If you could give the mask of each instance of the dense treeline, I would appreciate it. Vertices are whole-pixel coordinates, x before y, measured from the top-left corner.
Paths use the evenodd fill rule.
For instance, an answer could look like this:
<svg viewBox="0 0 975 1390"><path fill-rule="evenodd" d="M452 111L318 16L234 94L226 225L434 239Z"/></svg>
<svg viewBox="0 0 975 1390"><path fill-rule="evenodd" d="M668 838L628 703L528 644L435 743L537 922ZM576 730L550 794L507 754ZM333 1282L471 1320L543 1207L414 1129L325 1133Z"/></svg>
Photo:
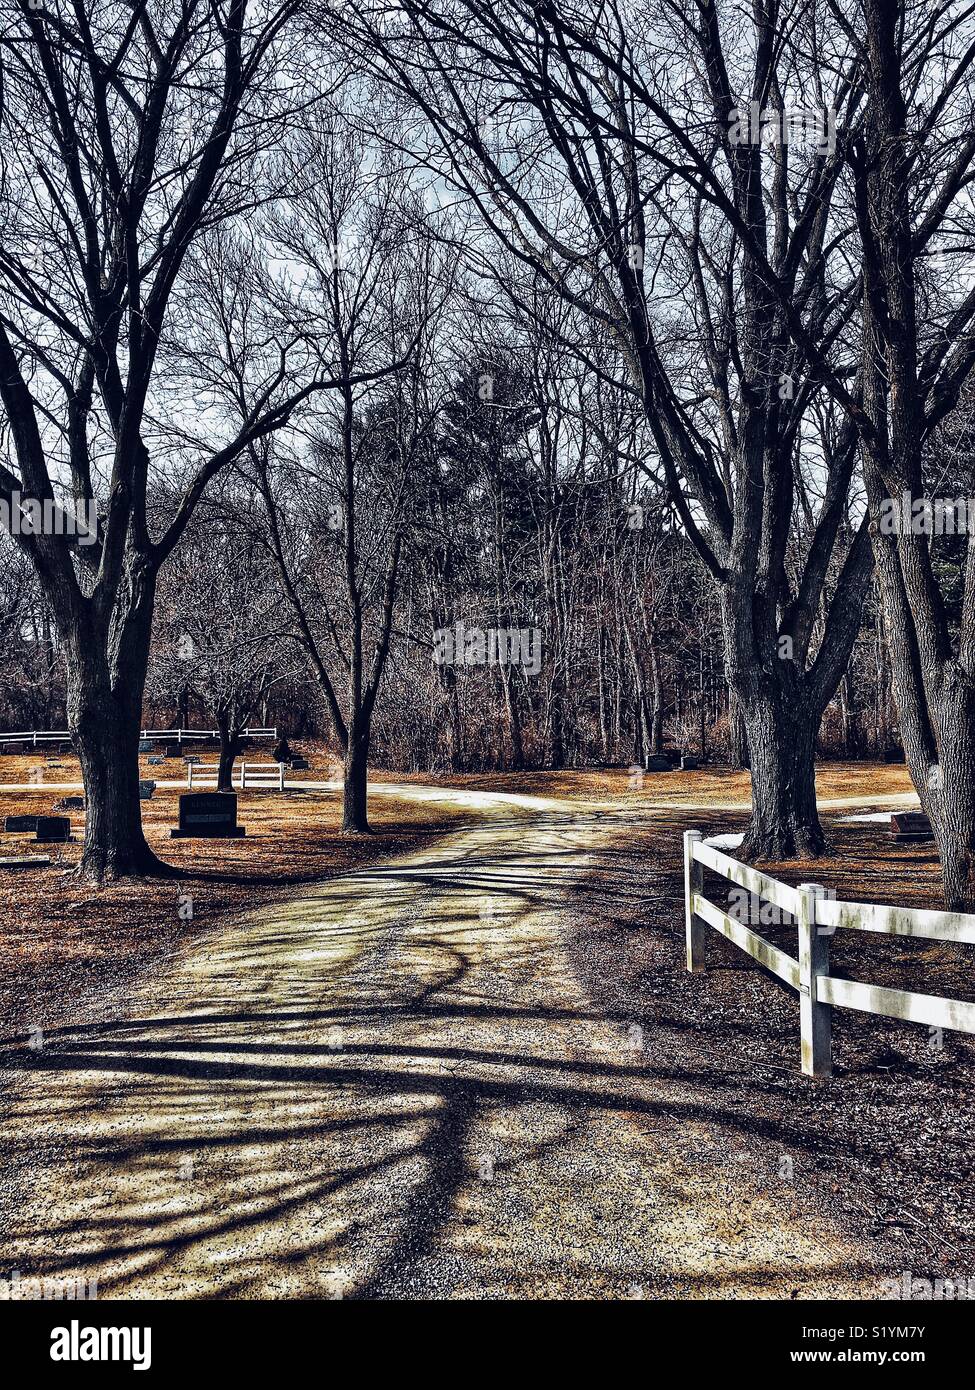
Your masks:
<svg viewBox="0 0 975 1390"><path fill-rule="evenodd" d="M88 805L82 873L94 880L167 871L142 835L137 740L146 713L220 725L227 771L241 726L257 711L296 733L323 731L343 764L345 829L366 832L368 761L432 770L644 763L665 746L750 766L753 812L741 854L774 860L823 852L813 773L817 749L850 756L903 752L937 840L949 903L975 905L975 523L958 535L913 524L914 502L971 493L975 292L972 288L975 55L971 15L866 0L741 8L716 0L651 15L592 4L404 0L357 8L300 0L149 0L137 8L102 0L95 25L83 13L16 7L1 26L0 502L13 520L23 498L45 523L16 533L0 588L1 717L13 724L68 722L80 755Z"/></svg>

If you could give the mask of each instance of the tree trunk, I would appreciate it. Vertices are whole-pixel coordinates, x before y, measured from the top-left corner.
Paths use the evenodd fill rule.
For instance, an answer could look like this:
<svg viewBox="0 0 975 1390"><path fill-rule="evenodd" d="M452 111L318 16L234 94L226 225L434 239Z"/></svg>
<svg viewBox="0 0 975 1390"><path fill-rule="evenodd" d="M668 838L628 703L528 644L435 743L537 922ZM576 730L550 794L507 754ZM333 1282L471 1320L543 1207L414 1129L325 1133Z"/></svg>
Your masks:
<svg viewBox="0 0 975 1390"><path fill-rule="evenodd" d="M217 790L221 792L232 792L234 764L240 752L240 738L238 730L232 731L227 723L218 717L217 721L220 738L220 744L217 785Z"/></svg>
<svg viewBox="0 0 975 1390"><path fill-rule="evenodd" d="M827 848L817 813L815 779L815 746L820 720L803 699L800 691L788 691L778 683L742 702L751 767L753 816L741 851L743 859L771 861L820 856Z"/></svg>
<svg viewBox="0 0 975 1390"><path fill-rule="evenodd" d="M733 769L744 770L749 767L749 757L746 727L740 703L733 689L729 685L728 696L729 751L730 764Z"/></svg>
<svg viewBox="0 0 975 1390"><path fill-rule="evenodd" d="M354 721L350 728L344 768L343 809L343 831L362 833L370 833L367 810L368 755L370 738L369 728L357 727Z"/></svg>
<svg viewBox="0 0 975 1390"><path fill-rule="evenodd" d="M930 818L941 863L945 905L948 910L975 913L975 694L966 675L950 665L940 701L931 701L927 714L933 714L937 733L936 754L929 754L931 736L916 704L903 700L902 735L908 766L923 808Z"/></svg>
<svg viewBox="0 0 975 1390"><path fill-rule="evenodd" d="M510 752L510 770L522 771L525 766L524 749L520 714L517 691L514 687L512 675L499 666L499 678L502 686L506 731Z"/></svg>
<svg viewBox="0 0 975 1390"><path fill-rule="evenodd" d="M152 585L148 584L122 624L115 648L87 624L75 630L65 648L68 675L67 722L80 758L86 801L85 841L79 871L82 876L99 884L130 875L175 876L178 871L162 863L148 846L142 830L138 750L141 731L142 705L152 607Z"/></svg>
<svg viewBox="0 0 975 1390"><path fill-rule="evenodd" d="M653 697L653 707L650 734L650 753L656 755L661 754L663 750L664 693L660 659L657 643L654 638L649 648Z"/></svg>
<svg viewBox="0 0 975 1390"><path fill-rule="evenodd" d="M604 627L600 625L598 635L597 664L598 710L601 759L604 764L610 760L610 737L607 707L607 680L605 666L607 644Z"/></svg>

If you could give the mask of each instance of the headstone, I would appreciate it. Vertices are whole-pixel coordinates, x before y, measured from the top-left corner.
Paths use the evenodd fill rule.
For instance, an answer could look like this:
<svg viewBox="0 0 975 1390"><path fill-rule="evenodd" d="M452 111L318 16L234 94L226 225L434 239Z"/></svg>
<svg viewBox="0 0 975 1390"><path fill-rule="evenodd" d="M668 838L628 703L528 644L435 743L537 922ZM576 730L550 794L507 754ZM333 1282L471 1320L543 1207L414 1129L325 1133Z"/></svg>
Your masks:
<svg viewBox="0 0 975 1390"><path fill-rule="evenodd" d="M82 796L69 796L63 798L55 804L54 809L61 810L81 810L85 809L85 798Z"/></svg>
<svg viewBox="0 0 975 1390"><path fill-rule="evenodd" d="M183 749L181 744L177 742L170 742L165 745L165 756L168 758L178 758L183 756Z"/></svg>
<svg viewBox="0 0 975 1390"><path fill-rule="evenodd" d="M26 856L0 857L0 869L25 869L45 867L51 864L51 856Z"/></svg>
<svg viewBox="0 0 975 1390"><path fill-rule="evenodd" d="M64 843L70 841L70 821L68 817L54 816L38 816L37 820L36 841L43 843Z"/></svg>
<svg viewBox="0 0 975 1390"><path fill-rule="evenodd" d="M680 764L682 755L680 751L676 749L665 749L663 755L674 768Z"/></svg>
<svg viewBox="0 0 975 1390"><path fill-rule="evenodd" d="M680 764L681 770L695 770L700 768L701 764L701 760L700 756L684 754L682 755Z"/></svg>
<svg viewBox="0 0 975 1390"><path fill-rule="evenodd" d="M60 756L64 756L72 754L74 750L74 745L70 742L60 742L57 747L57 754Z"/></svg>
<svg viewBox="0 0 975 1390"><path fill-rule="evenodd" d="M38 816L19 816L7 817L5 821L5 832L14 834L23 833L37 833Z"/></svg>
<svg viewBox="0 0 975 1390"><path fill-rule="evenodd" d="M890 832L895 842L916 841L931 841L934 837L930 821L927 815L922 812L914 811L893 813L890 817Z"/></svg>
<svg viewBox="0 0 975 1390"><path fill-rule="evenodd" d="M197 756L184 756L183 761L188 765L196 766L201 765L202 760Z"/></svg>
<svg viewBox="0 0 975 1390"><path fill-rule="evenodd" d="M304 756L295 756L291 758L290 766L292 770L309 770L309 762Z"/></svg>
<svg viewBox="0 0 975 1390"><path fill-rule="evenodd" d="M148 765L155 766L164 764L166 760L163 756L152 756L148 758Z"/></svg>
<svg viewBox="0 0 975 1390"><path fill-rule="evenodd" d="M140 780L139 786L140 800L151 800L156 788L156 782L151 780Z"/></svg>
<svg viewBox="0 0 975 1390"><path fill-rule="evenodd" d="M189 793L179 796L179 827L171 831L171 838L243 838L246 833L245 828L237 824L237 795L233 793Z"/></svg>
<svg viewBox="0 0 975 1390"><path fill-rule="evenodd" d="M139 753L150 753L154 752L155 746L154 741L147 739L139 741Z"/></svg>
<svg viewBox="0 0 975 1390"><path fill-rule="evenodd" d="M672 765L669 759L663 754L649 756L646 763L646 771L651 772L670 772L672 769Z"/></svg>

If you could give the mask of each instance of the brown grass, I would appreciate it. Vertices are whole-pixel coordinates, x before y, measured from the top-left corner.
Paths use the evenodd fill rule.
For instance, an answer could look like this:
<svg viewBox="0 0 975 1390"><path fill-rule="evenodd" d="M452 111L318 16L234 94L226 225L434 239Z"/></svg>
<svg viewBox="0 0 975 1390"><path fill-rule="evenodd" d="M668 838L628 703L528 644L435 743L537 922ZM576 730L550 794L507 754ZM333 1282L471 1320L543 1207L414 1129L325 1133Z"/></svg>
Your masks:
<svg viewBox="0 0 975 1390"><path fill-rule="evenodd" d="M239 821L248 828L243 841L171 840L168 832L177 823L179 787L161 787L142 809L147 838L158 854L188 874L182 880L131 882L94 891L73 874L80 855L85 812L70 812L74 842L65 846L36 846L31 837L0 834L0 856L50 854L53 865L43 870L0 870L0 1021L21 1023L38 1010L48 1019L70 1013L75 1003L106 984L118 984L217 925L228 914L288 896L295 885L321 879L410 848L426 838L468 823L474 813L443 804L375 798L370 808L375 835L366 839L344 836L340 829L340 802L337 792L274 793L255 791L239 794ZM691 773L645 774L642 788L626 767L549 772L437 775L375 771L373 780L525 794L648 809L667 803L725 806L748 802L749 775L712 767ZM932 906L940 901L936 858L929 847L893 847L878 826L832 829L840 859L781 867L781 877L835 885L840 896ZM81 783L77 758L33 754L0 758L0 819L13 814L50 814L69 786ZM853 797L910 791L906 768L879 764L830 764L819 769L820 797ZM339 769L323 743L299 745L312 766L295 780L314 782L337 777ZM176 759L151 768L146 755L140 760L142 777L174 781L185 776L184 764ZM182 922L177 910L181 894L193 896L193 921ZM247 760L269 762L269 748L250 752ZM677 815L681 824L694 824L694 817ZM6 789L19 784L31 786L27 791Z"/></svg>
<svg viewBox="0 0 975 1390"><path fill-rule="evenodd" d="M642 783L630 769L613 767L550 771L454 774L407 774L378 771L376 779L408 783L428 783L473 790L513 792L529 795L594 801L609 800L648 806L671 803L708 804L748 804L750 797L750 774L719 767L706 767L694 772L643 773ZM880 763L827 763L817 769L817 792L821 799L869 797L910 793L914 790L905 766Z"/></svg>
<svg viewBox="0 0 975 1390"><path fill-rule="evenodd" d="M188 877L173 881L132 881L95 890L75 876L84 828L84 811L70 812L74 842L64 846L35 845L31 836L0 834L0 856L51 854L52 866L43 870L0 870L0 1023L20 1029L41 1014L50 1025L105 985L123 986L134 971L144 969L218 925L228 914L288 897L294 888L409 849L471 819L462 809L376 797L370 808L373 836L347 836L341 832L341 802L337 792L238 793L239 822L248 830L244 840L170 840L169 830L177 824L179 788L160 788L142 808L148 842L162 858L184 870ZM47 787L16 793L0 786L0 817L48 813L64 793ZM0 765L5 782L30 770L29 759L7 758ZM185 923L178 914L180 895L192 895L193 920ZM57 780L72 781L81 775L62 758Z"/></svg>

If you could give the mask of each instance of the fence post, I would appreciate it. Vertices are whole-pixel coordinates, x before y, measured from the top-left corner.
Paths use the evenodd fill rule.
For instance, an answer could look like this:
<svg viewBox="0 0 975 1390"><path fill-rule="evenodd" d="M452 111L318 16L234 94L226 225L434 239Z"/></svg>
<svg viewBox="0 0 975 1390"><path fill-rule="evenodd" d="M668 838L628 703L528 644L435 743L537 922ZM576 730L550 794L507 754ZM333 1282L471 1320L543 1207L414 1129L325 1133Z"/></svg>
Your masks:
<svg viewBox="0 0 975 1390"><path fill-rule="evenodd" d="M832 1071L831 1042L831 1006L817 1000L817 977L829 974L829 936L818 931L816 919L816 903L825 895L822 886L815 884L803 884L799 886L798 951L800 982L801 1069L804 1074L814 1077L829 1076Z"/></svg>
<svg viewBox="0 0 975 1390"><path fill-rule="evenodd" d="M282 793L285 789L284 782L285 766L283 762L278 764L279 770L279 789Z"/></svg>
<svg viewBox="0 0 975 1390"><path fill-rule="evenodd" d="M703 839L700 832L691 830L684 833L685 904L686 926L686 950L687 970L693 973L702 973L706 966L707 925L692 912L692 894L703 892L703 866L693 858L693 847Z"/></svg>
<svg viewBox="0 0 975 1390"><path fill-rule="evenodd" d="M187 785L188 789L192 789L193 785L193 763L187 763Z"/></svg>

